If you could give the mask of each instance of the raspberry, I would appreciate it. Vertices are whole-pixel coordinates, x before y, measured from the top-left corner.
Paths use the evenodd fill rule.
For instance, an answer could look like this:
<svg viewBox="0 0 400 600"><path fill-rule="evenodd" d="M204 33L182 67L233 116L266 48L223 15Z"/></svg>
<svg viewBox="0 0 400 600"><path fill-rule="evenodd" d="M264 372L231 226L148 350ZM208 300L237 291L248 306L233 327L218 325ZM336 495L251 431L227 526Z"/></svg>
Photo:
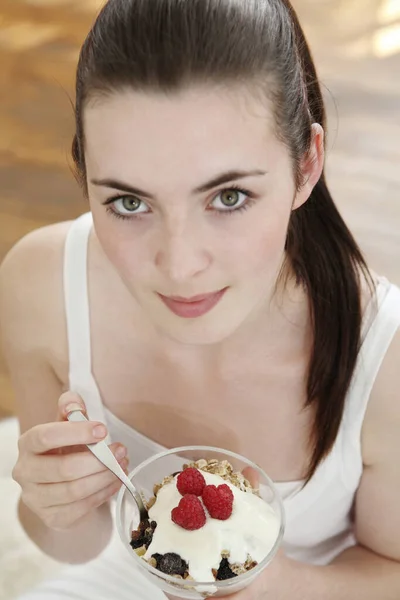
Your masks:
<svg viewBox="0 0 400 600"><path fill-rule="evenodd" d="M178 506L171 511L171 515L172 521L181 527L187 530L196 530L202 528L206 522L206 515L203 507L198 497L192 494L186 494L180 501Z"/></svg>
<svg viewBox="0 0 400 600"><path fill-rule="evenodd" d="M234 496L228 485L222 484L217 487L214 485L208 485L204 488L202 498L205 505L211 517L220 520L226 520L231 516L232 512Z"/></svg>
<svg viewBox="0 0 400 600"><path fill-rule="evenodd" d="M199 470L195 468L187 468L178 475L177 482L177 488L181 495L192 494L197 496L201 496L204 488L206 484L205 480L203 476Z"/></svg>

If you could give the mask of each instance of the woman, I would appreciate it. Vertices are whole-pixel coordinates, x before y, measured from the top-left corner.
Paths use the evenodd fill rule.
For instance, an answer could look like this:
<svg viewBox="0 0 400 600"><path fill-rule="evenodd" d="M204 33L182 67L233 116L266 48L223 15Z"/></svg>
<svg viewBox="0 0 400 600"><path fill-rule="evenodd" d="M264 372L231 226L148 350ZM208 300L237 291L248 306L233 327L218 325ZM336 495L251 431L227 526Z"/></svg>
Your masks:
<svg viewBox="0 0 400 600"><path fill-rule="evenodd" d="M27 595L25 599L94 598L155 598L158 592L133 572L112 535L110 500L120 486L82 445L107 436L124 469L130 468L161 448L190 444L214 445L237 451L258 462L276 482L285 502L287 525L282 552L254 585L235 597L248 600L269 596L275 599L390 600L400 596L400 477L396 469L400 448L400 405L396 397L400 382L400 291L385 279L370 273L361 253L333 203L324 178L324 105L312 58L293 9L286 0L108 0L82 47L77 73L76 122L73 157L91 212L72 223L61 223L32 233L13 248L2 267L2 325L5 352L15 387L21 431L20 455L13 474L21 486L20 519L27 533L46 552L62 561L87 564L70 567L61 578ZM67 423L66 414L77 405L87 410L91 423Z"/></svg>

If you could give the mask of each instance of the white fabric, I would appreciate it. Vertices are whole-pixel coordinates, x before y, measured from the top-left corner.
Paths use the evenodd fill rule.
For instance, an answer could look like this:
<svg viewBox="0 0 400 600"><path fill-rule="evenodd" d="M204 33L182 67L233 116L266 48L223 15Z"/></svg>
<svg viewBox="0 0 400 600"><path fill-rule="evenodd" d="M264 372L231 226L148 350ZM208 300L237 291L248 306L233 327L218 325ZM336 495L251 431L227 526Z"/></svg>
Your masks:
<svg viewBox="0 0 400 600"><path fill-rule="evenodd" d="M317 564L327 564L338 554L355 543L350 517L355 495L362 473L362 462L360 441L362 424L371 390L379 368L394 335L400 326L400 290L382 277L378 283L376 308L372 301L364 317L363 342L351 386L347 397L343 421L333 449L304 489L300 482L276 483L284 501L286 516L286 529L284 537L284 549L289 556L297 560ZM92 227L92 217L88 212L72 224L66 244L64 282L69 342L70 382L71 389L82 394L90 417L106 421L112 440L124 443L137 464L163 448L122 422L103 405L91 368L90 325L86 267L88 238ZM69 568L62 579L47 584L35 594L24 595L24 600L60 600L67 597L76 600L127 598L138 600L156 599L158 591L138 580L124 548L115 536L112 544L103 555L88 565ZM114 567L107 567L111 558ZM61 583L67 594L61 591Z"/></svg>
<svg viewBox="0 0 400 600"><path fill-rule="evenodd" d="M43 554L27 536L18 519L17 508L20 495L20 487L12 478L12 470L18 458L18 448L19 426L16 418L10 418L0 421L0 529L1 533L0 556L0 600L10 600L42 581L44 577L55 576L60 568L59 564Z"/></svg>
<svg viewBox="0 0 400 600"><path fill-rule="evenodd" d="M100 556L89 563L67 567L55 578L45 581L35 589L21 596L18 600L166 600L166 596L136 569L125 548L121 550L122 544L115 530L112 541Z"/></svg>

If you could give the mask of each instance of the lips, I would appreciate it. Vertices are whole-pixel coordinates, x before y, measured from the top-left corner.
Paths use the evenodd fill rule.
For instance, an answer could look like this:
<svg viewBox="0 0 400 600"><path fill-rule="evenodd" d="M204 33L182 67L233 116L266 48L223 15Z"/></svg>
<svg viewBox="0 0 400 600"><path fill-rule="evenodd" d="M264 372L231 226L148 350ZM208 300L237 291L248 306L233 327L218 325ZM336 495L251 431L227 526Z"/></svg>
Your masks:
<svg viewBox="0 0 400 600"><path fill-rule="evenodd" d="M227 290L227 288L213 293L200 295L187 298L183 298L178 296L170 297L164 296L160 294L159 295L164 304L176 315L183 318L197 318L211 311L222 298Z"/></svg>

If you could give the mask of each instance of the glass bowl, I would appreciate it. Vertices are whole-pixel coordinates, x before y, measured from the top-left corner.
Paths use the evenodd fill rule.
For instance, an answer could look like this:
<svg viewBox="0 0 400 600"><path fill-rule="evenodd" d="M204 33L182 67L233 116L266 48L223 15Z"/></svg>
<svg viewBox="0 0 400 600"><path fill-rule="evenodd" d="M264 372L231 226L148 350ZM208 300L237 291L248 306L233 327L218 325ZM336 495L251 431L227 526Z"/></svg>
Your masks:
<svg viewBox="0 0 400 600"><path fill-rule="evenodd" d="M127 489L123 485L118 493L116 509L116 523L121 540L132 558L132 567L138 567L144 575L165 593L177 598L192 599L198 599L212 596L221 597L235 593L251 584L267 566L278 551L283 537L285 522L283 503L272 481L261 468L251 461L235 453L222 449L204 446L187 446L169 450L155 455L143 462L128 475L133 484L147 501L153 496L153 486L161 482L167 476L182 470L184 464L202 459L215 459L222 461L227 460L232 466L234 471L242 472L249 469L254 471L259 482L259 496L271 506L278 518L279 530L276 540L268 555L252 569L231 579L212 582L202 582L180 579L164 573L153 567L135 553L130 544L132 530L137 529L140 521L138 509Z"/></svg>

